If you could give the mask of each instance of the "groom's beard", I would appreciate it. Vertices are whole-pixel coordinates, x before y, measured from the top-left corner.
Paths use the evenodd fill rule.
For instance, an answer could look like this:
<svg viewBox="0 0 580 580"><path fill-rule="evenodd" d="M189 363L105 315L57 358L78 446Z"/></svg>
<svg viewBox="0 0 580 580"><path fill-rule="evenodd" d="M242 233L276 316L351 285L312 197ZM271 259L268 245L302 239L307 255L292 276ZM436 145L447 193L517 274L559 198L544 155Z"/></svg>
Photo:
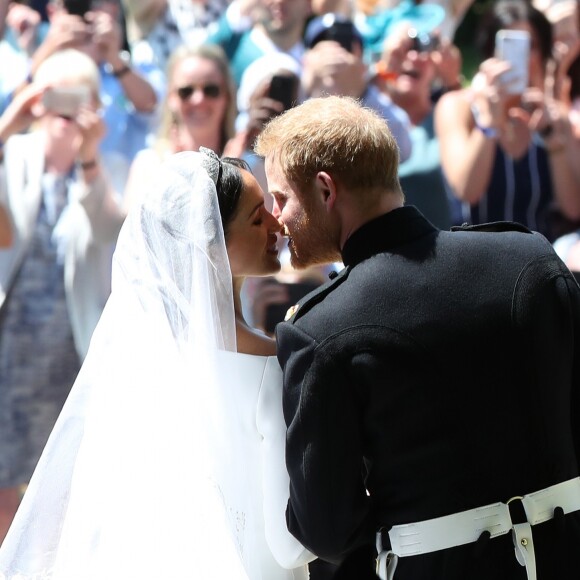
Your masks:
<svg viewBox="0 0 580 580"><path fill-rule="evenodd" d="M289 235L288 247L290 252L291 265L296 269L304 269L312 266L336 262L342 259L331 230L330 225L325 215L321 216L303 207L301 215L287 228Z"/></svg>

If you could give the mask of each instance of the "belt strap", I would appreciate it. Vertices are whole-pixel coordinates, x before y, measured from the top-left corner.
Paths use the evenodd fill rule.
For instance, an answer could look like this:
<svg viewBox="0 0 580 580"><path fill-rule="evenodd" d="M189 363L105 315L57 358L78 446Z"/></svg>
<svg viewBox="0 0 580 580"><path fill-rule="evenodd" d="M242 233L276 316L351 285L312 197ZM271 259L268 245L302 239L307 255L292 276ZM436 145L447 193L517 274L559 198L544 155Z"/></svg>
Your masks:
<svg viewBox="0 0 580 580"><path fill-rule="evenodd" d="M553 518L555 508L560 506L565 514L580 510L580 476L533 493L512 498L505 503L501 502L441 517L414 523L393 526L388 532L391 548L388 552L382 548L382 529L377 535L377 573L382 580L392 580L398 558L428 553L475 542L483 532L488 532L492 538L512 531L516 556L520 564L526 567L528 580L536 580L535 556L531 526L541 523ZM526 515L526 522L512 522L509 505L515 501L521 501ZM391 567L392 573L388 576L387 556L391 552L390 560L396 562ZM386 564L379 569L379 562Z"/></svg>
<svg viewBox="0 0 580 580"><path fill-rule="evenodd" d="M392 580L398 563L398 556L391 551L382 550L378 552L376 563L376 575L383 580Z"/></svg>
<svg viewBox="0 0 580 580"><path fill-rule="evenodd" d="M528 522L520 524L514 524L512 531L512 538L514 545L516 558L521 566L525 566L527 574L528 580L536 580L537 576L536 571L535 553L531 526Z"/></svg>

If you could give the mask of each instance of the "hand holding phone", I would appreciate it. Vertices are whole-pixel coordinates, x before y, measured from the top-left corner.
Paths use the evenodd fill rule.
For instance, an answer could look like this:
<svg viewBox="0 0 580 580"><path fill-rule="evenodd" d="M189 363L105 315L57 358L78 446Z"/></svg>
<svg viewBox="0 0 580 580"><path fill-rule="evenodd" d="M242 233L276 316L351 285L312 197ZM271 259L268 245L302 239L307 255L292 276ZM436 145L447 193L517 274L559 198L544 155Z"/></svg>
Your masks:
<svg viewBox="0 0 580 580"><path fill-rule="evenodd" d="M284 107L284 111L290 109L296 104L298 84L298 78L294 75L283 75L281 74L272 76L268 97L282 103Z"/></svg>
<svg viewBox="0 0 580 580"><path fill-rule="evenodd" d="M495 42L495 56L499 59L507 61L510 65L510 70L504 73L501 77L501 81L507 93L511 95L522 95L529 83L529 59L531 40L529 32L521 30L506 30L497 31Z"/></svg>

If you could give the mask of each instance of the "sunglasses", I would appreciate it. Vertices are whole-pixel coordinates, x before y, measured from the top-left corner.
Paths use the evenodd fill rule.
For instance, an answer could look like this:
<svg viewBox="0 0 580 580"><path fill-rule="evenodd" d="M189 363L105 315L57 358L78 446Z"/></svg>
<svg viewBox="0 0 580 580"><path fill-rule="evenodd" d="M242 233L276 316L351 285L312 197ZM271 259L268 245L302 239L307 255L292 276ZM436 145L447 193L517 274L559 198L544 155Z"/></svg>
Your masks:
<svg viewBox="0 0 580 580"><path fill-rule="evenodd" d="M220 85L213 83L209 83L204 85L189 85L177 88L176 92L179 98L183 101L187 100L193 95L196 90L201 90L205 98L216 99L221 96L222 92L222 88Z"/></svg>

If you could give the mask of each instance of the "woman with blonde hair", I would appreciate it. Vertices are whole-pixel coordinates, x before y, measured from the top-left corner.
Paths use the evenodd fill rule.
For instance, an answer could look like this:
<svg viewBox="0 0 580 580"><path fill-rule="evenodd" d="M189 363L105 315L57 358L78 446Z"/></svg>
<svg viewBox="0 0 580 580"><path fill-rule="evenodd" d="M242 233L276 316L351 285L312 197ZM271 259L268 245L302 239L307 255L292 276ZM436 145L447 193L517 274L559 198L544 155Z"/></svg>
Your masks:
<svg viewBox="0 0 580 580"><path fill-rule="evenodd" d="M125 204L128 208L134 201L135 196L140 194L145 184L149 183L158 166L168 155L183 151L199 151L199 147L205 147L222 154L227 142L233 137L236 112L236 91L226 56L222 49L215 45L203 45L193 48L183 46L174 52L168 63L167 72L167 93L162 107L160 128L155 142L151 147L140 152L135 159L131 167L125 192Z"/></svg>

